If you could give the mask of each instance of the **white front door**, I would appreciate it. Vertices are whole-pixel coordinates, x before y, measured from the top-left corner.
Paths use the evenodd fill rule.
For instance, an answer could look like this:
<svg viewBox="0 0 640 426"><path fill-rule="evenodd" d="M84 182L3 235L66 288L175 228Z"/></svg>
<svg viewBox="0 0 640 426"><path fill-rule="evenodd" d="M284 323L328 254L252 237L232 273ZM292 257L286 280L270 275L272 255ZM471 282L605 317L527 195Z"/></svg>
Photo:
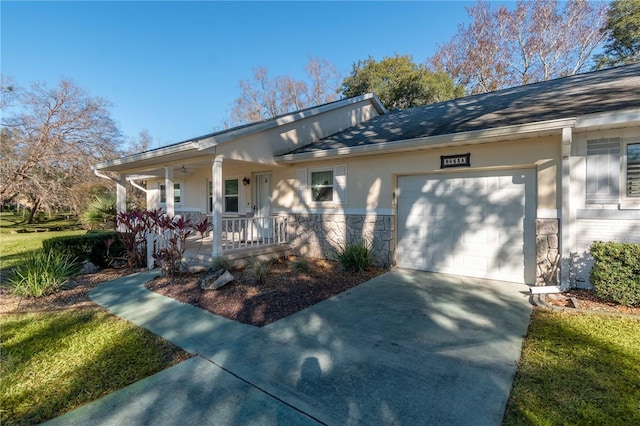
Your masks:
<svg viewBox="0 0 640 426"><path fill-rule="evenodd" d="M259 237L263 239L267 238L271 238L272 231L271 216L271 174L254 174L255 202L254 208L255 212L256 222Z"/></svg>

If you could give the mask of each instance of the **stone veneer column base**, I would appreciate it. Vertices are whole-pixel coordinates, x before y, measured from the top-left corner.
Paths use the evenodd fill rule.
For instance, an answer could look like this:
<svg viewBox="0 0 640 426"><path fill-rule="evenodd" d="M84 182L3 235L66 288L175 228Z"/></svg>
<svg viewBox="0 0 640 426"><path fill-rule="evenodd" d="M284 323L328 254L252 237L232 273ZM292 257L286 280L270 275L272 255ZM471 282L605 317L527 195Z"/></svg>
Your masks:
<svg viewBox="0 0 640 426"><path fill-rule="evenodd" d="M560 263L559 245L558 244L559 238L558 233L559 227L559 223L558 219L536 219L536 286L551 285L558 285L558 270Z"/></svg>

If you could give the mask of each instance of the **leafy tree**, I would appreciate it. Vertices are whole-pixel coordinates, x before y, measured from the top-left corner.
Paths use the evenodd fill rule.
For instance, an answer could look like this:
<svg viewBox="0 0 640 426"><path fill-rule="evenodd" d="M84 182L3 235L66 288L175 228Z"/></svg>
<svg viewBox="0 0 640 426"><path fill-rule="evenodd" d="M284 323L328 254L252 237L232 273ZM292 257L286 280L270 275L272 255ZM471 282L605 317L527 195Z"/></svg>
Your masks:
<svg viewBox="0 0 640 426"><path fill-rule="evenodd" d="M448 72L471 93L482 93L508 87L536 82L578 73L585 69L595 48L601 43L603 36L600 30L605 21L607 5L603 2L589 2L585 0L570 0L560 9L556 0L540 0L536 1L518 1L512 11L502 4L492 11L490 4L482 1L467 9L472 23L459 26L457 34L447 43L439 48L429 62L431 68Z"/></svg>
<svg viewBox="0 0 640 426"><path fill-rule="evenodd" d="M253 80L241 80L239 84L242 93L234 102L229 121L224 123L225 127L260 121L309 107L337 100L337 72L332 64L325 59L309 57L305 71L310 80L310 84L302 80L297 80L289 76L269 77L267 67L260 66L253 69Z"/></svg>
<svg viewBox="0 0 640 426"><path fill-rule="evenodd" d="M597 63L596 67L599 69L611 67L640 61L640 0L613 0L609 7L606 24L602 30L606 37L604 48L604 54L596 55L595 59Z"/></svg>
<svg viewBox="0 0 640 426"><path fill-rule="evenodd" d="M68 79L61 79L56 88L49 88L45 83L34 83L28 91L12 86L10 91L3 86L2 94L11 93L11 102L2 101L2 148L0 152L0 199L4 205L19 196L29 197L31 205L29 223L33 223L34 215L41 206L55 207L72 205L70 188L85 182L97 179L93 176L90 166L102 160L116 156L120 133L108 112L109 103L104 99L92 96Z"/></svg>
<svg viewBox="0 0 640 426"><path fill-rule="evenodd" d="M342 94L346 97L352 97L371 92L375 93L387 109L403 109L451 99L463 95L462 86L456 86L453 80L445 72L439 71L432 72L422 65L415 64L410 55L396 55L392 57L386 57L378 63L373 57L353 63L352 73L342 82Z"/></svg>

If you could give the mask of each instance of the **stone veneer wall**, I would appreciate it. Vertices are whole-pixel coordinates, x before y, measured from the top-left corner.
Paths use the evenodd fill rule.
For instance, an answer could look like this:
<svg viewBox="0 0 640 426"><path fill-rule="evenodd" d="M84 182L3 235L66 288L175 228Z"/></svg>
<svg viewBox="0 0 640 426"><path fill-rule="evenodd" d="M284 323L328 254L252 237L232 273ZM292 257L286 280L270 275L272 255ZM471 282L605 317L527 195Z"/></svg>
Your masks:
<svg viewBox="0 0 640 426"><path fill-rule="evenodd" d="M344 247L346 243L354 243L365 241L372 247L374 263L381 266L388 267L392 265L395 248L394 236L395 232L395 221L393 216L364 215L326 214L306 214L301 213L288 215L290 233L289 238L296 252L305 256L332 259L336 250Z"/></svg>
<svg viewBox="0 0 640 426"><path fill-rule="evenodd" d="M558 229L559 231L558 219L536 219L536 285L558 285L558 270L560 265L559 244Z"/></svg>

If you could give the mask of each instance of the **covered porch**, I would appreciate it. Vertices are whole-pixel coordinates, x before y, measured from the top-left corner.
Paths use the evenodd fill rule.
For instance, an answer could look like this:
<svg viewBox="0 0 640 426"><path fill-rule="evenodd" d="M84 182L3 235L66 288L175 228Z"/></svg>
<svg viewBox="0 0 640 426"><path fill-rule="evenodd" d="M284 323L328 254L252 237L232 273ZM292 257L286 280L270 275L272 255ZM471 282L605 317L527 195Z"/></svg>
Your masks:
<svg viewBox="0 0 640 426"><path fill-rule="evenodd" d="M118 171L117 179L97 170L96 175L108 178L116 183L117 213L125 212L127 207L127 188L130 185L144 192L146 199L146 210L160 210L170 217L181 217L189 220L194 227L207 220L208 226L203 239L195 230L188 238L185 254L186 263L207 263L220 256L236 259L289 250L288 216L272 216L272 169L278 165L234 159L227 159L223 156L200 151L196 152L186 148L177 161L166 164L167 155L154 156L148 159L140 159L125 165L113 165L109 171ZM147 264L151 268L154 264L152 253L157 236L150 236L150 250L147 254Z"/></svg>
<svg viewBox="0 0 640 426"><path fill-rule="evenodd" d="M219 256L223 256L232 261L239 261L251 257L271 257L289 254L292 248L289 242L288 218L284 216L275 216L268 218L245 218L223 219L220 239L222 247ZM194 233L187 238L186 247L183 258L184 262L190 267L211 264L216 258L213 254L214 234L213 229L203 237Z"/></svg>

